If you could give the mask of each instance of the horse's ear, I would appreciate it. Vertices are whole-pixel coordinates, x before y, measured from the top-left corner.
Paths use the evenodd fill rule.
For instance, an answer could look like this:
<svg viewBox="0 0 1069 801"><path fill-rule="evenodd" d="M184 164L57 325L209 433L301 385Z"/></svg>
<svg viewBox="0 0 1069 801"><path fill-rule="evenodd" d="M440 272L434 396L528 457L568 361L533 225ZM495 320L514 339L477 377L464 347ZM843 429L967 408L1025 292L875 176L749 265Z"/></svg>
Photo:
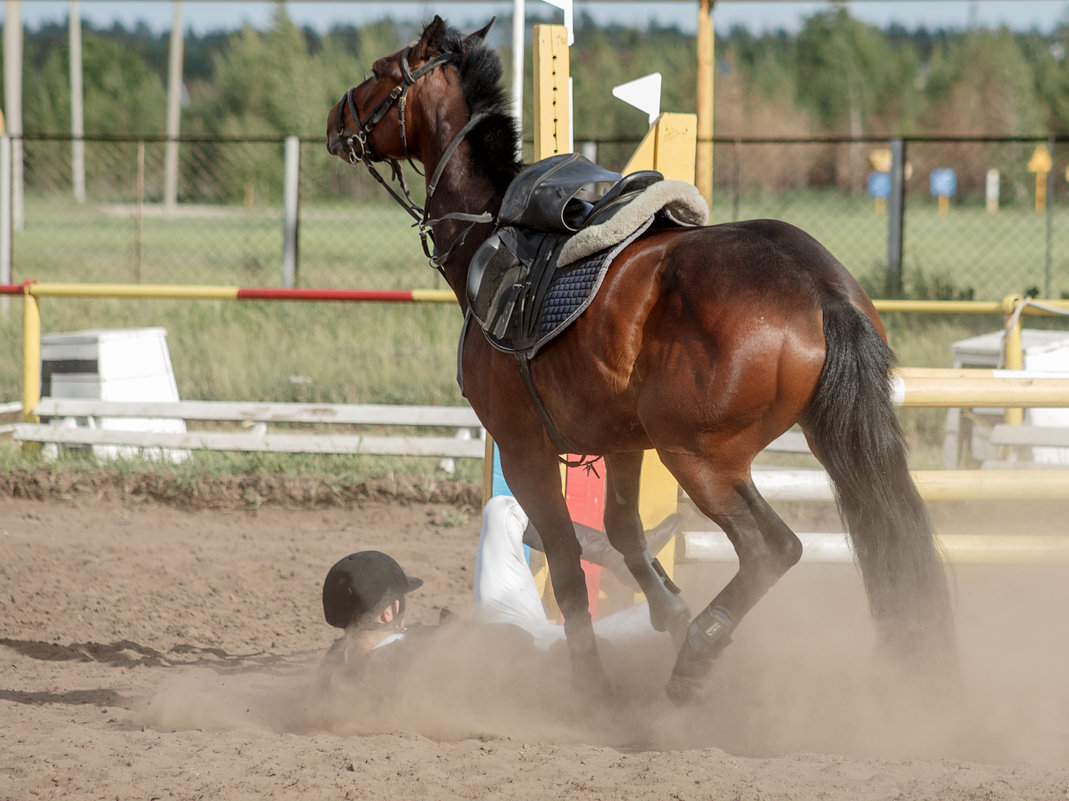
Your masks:
<svg viewBox="0 0 1069 801"><path fill-rule="evenodd" d="M486 36L493 26L496 20L496 16L494 16L484 27L477 31L476 31L465 37L464 44L465 49L470 46L476 44L485 40Z"/></svg>
<svg viewBox="0 0 1069 801"><path fill-rule="evenodd" d="M446 24L437 14L433 21L426 26L414 50L416 58L428 59L441 52L446 37L447 29Z"/></svg>

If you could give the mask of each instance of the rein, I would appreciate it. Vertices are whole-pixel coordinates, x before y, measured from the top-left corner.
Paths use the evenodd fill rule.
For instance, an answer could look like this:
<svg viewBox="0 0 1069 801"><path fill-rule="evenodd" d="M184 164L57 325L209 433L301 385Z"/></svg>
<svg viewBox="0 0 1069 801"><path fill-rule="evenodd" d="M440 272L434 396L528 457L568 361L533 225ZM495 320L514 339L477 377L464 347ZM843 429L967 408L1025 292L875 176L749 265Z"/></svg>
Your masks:
<svg viewBox="0 0 1069 801"><path fill-rule="evenodd" d="M461 142L476 125L487 116L482 113L474 114L448 145L428 183L425 206L421 207L413 200L398 160L382 156L376 153L368 138L373 129L386 115L393 105L397 103L400 136L404 157L418 174L424 175L412 161L407 142L405 122L405 111L408 90L419 78L437 68L457 61L460 55L453 53L439 54L414 71L410 69L408 62L409 47L401 53L402 81L373 108L366 120L362 121L353 96L354 86L346 92L344 100L357 127L357 132L346 136L343 114L338 113L338 134L344 138L348 149L348 159L351 164L363 163L371 175L414 220L414 227L418 228L423 250L433 267L442 273L444 263L455 248L464 242L467 235L476 224L494 222L493 216L488 212L479 213L449 212L437 218L430 218L427 209L447 164ZM434 224L447 220L465 221L469 224L442 255L438 253L432 230ZM400 186L403 198L372 165L373 160L389 162L393 178ZM359 143L362 155L357 155L354 143Z"/></svg>

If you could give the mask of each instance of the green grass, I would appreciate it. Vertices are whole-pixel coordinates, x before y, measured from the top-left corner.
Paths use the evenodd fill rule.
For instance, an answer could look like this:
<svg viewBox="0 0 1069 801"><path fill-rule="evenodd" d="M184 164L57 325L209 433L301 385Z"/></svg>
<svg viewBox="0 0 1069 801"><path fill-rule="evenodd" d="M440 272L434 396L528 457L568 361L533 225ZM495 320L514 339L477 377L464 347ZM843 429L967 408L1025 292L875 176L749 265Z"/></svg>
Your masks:
<svg viewBox="0 0 1069 801"><path fill-rule="evenodd" d="M1047 217L1025 206L1005 206L995 214L989 214L981 204L952 204L947 216L940 216L935 200L910 198L904 219L903 271L907 285L921 282L942 287L948 295L960 294L982 300L997 300L1009 294L1023 294L1034 287L1042 297L1069 295L1069 207L1053 207L1050 250L1050 292L1047 296ZM735 210L728 197L714 196L713 222L764 217L783 219L811 233L857 276L883 271L887 262L887 214L878 212L871 197L852 198L839 192L810 190L765 196L743 196Z"/></svg>
<svg viewBox="0 0 1069 801"><path fill-rule="evenodd" d="M208 207L183 207L183 216L168 219L152 209L139 221L134 206L79 205L63 197L28 198L25 229L16 232L13 249L14 279L65 282L278 286L282 282L282 219L278 208ZM427 287L439 280L424 258L410 219L397 207L375 204L303 209L300 236L299 285L310 287L386 288Z"/></svg>
<svg viewBox="0 0 1069 801"><path fill-rule="evenodd" d="M291 303L42 298L42 331L164 326L182 399L463 404L455 379L455 352L461 317L455 305ZM15 238L15 281L124 282L278 286L281 279L281 220L276 210L238 207L211 208L202 215L170 220L148 215L140 222L105 206L77 205L63 198L30 196L27 200L27 226ZM940 218L934 204L911 203L906 219L905 290L911 296L992 299L1045 284L1045 219L1029 209L1007 208L993 216L978 208L956 206ZM309 287L402 288L443 287L441 279L428 266L406 214L386 204L334 204L302 208L300 285ZM743 199L737 217L780 217L810 231L858 275L875 296L882 294L887 217L877 214L870 199L813 191ZM889 335L903 365L950 366L952 341L1001 327L998 317L921 317L896 313L885 318ZM339 457L200 456L188 469L281 470L339 476L353 470L436 469ZM0 402L21 397L21 298L10 298L11 312L0 316ZM901 416L920 466L935 466L941 443L945 411L907 409ZM1055 215L1052 268L1054 295L1069 292L1069 211L1057 208ZM722 202L714 206L714 222L730 218L734 209Z"/></svg>
<svg viewBox="0 0 1069 801"><path fill-rule="evenodd" d="M176 464L168 462L152 463L156 471L173 477L177 482L186 482L191 486L209 476L224 474L260 475L267 476L282 473L293 476L320 479L329 484L343 485L359 483L370 475L381 476L393 475L414 477L428 480L444 478L437 458L354 456L316 454L236 453L193 451L189 460ZM0 471L37 468L43 464L52 472L91 470L97 465L89 450L69 449L62 451L56 459L43 463L39 457L26 453L19 444L9 440L0 440ZM447 476L452 480L476 481L482 479L482 465L478 460L456 459L456 471ZM109 469L121 474L131 474L141 471L146 463L141 459L116 459L109 462Z"/></svg>

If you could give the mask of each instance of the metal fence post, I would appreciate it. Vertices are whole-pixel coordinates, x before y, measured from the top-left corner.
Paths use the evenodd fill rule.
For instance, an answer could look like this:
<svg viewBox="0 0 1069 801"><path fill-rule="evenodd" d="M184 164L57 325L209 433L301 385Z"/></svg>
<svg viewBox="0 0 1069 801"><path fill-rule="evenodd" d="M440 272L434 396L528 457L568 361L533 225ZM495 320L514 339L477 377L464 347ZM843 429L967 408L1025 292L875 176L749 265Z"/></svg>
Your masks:
<svg viewBox="0 0 1069 801"><path fill-rule="evenodd" d="M12 284L12 217L11 194L12 184L11 161L12 155L11 138L3 133L0 137L0 284ZM0 312L6 316L10 310L10 298L5 295L0 298Z"/></svg>
<svg viewBox="0 0 1069 801"><path fill-rule="evenodd" d="M285 138L284 185L283 275L282 280L283 287L292 288L297 285L298 269L298 228L300 165L300 139L296 136L289 136Z"/></svg>
<svg viewBox="0 0 1069 801"><path fill-rule="evenodd" d="M902 266L904 235L904 197L906 161L904 140L900 138L890 140L891 159L891 183L888 207L887 272L887 291L899 293L903 288L902 273Z"/></svg>
<svg viewBox="0 0 1069 801"><path fill-rule="evenodd" d="M166 137L164 176L164 207L168 213L173 213L177 207L179 170L179 144L178 140L180 129L184 39L182 25L182 5L181 0L174 1L172 28L170 33L166 121Z"/></svg>
<svg viewBox="0 0 1069 801"><path fill-rule="evenodd" d="M1046 188L1047 194L1046 213L1044 281L1043 297L1050 298L1053 294L1052 254L1053 246L1053 212L1055 201L1056 186L1055 173L1053 166L1055 154L1055 138L1051 135L1047 145L1050 156L1052 167L1046 174Z"/></svg>

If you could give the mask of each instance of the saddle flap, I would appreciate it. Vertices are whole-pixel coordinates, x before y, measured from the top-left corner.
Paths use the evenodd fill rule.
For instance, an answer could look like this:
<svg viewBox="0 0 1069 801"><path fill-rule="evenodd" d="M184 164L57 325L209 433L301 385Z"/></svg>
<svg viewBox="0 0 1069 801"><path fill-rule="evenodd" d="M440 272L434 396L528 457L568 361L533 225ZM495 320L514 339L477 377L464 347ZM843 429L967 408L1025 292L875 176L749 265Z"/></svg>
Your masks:
<svg viewBox="0 0 1069 801"><path fill-rule="evenodd" d="M547 233L522 233L511 227L499 228L478 248L469 266L466 289L470 311L484 330L497 340L522 339L535 322L532 315L543 292L542 288L552 276L553 254L559 240L559 235Z"/></svg>
<svg viewBox="0 0 1069 801"><path fill-rule="evenodd" d="M484 328L492 327L494 318L503 315L508 318L508 310L503 310L500 305L504 288L507 295L507 287L522 280L521 265L516 253L516 242L509 229L501 229L490 236L476 251L469 266L466 291L471 312Z"/></svg>
<svg viewBox="0 0 1069 801"><path fill-rule="evenodd" d="M542 231L573 232L581 226L598 195L594 189L594 184L620 181L620 174L603 168L575 152L549 157L527 167L511 182L504 196L499 214L500 225L515 225ZM580 196L589 186L590 190L589 199Z"/></svg>

